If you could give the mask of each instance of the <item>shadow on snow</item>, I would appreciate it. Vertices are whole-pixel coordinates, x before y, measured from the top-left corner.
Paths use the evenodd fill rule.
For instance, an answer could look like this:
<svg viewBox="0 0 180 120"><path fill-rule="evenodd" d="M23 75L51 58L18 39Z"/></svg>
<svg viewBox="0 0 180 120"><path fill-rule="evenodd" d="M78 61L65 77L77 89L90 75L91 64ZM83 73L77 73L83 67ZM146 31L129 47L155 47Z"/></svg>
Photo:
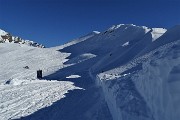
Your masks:
<svg viewBox="0 0 180 120"><path fill-rule="evenodd" d="M75 86L82 88L82 89L67 91L69 92L65 94L65 97L53 103L51 106L43 108L39 110L28 116L26 116L19 119L24 120L103 120L112 120L109 110L103 96L102 97L102 93L101 89L96 86L95 86L94 82L90 77L88 72L88 68L92 65L93 65L97 58L93 58L91 59L83 62L72 66L61 69L58 71L50 75L44 77L43 79L52 80L58 80L69 81L73 82ZM76 74L82 77L79 78L67 79L66 77L73 74Z"/></svg>

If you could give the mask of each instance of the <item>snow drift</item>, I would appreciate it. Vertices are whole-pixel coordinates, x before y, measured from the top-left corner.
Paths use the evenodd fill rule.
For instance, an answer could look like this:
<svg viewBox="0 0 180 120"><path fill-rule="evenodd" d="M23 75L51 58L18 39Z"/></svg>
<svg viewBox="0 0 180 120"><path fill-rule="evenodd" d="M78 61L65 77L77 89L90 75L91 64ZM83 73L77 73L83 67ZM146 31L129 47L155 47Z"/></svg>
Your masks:
<svg viewBox="0 0 180 120"><path fill-rule="evenodd" d="M100 119L107 120L180 120L180 107L178 104L180 100L180 91L179 87L180 81L180 26L178 25L167 30L163 28L150 28L143 26L138 26L131 24L121 24L119 25L114 25L105 31L101 32L94 31L91 33L60 46L44 49L36 48L24 45L4 43L0 45L1 52L0 65L1 70L0 83L1 83L0 90L1 88L0 94L6 94L1 90L10 90L9 86L14 86L11 88L24 87L24 85L31 86L35 84L41 88L46 90L46 83L50 83L49 89L52 89L52 93L50 92L53 96L53 86L59 90L65 86L69 88L59 93L61 97L51 97L50 102L46 101L44 97L42 97L45 105L37 108L31 103L27 104L33 107L22 112L15 113L6 111L8 107L20 111L21 107L12 107L15 103L11 97L5 95L5 99L13 101L9 103L2 101L1 105L6 107L0 107L3 110L2 115L2 119L9 118L34 119L51 119L74 120L72 119L96 120ZM41 80L45 86L41 86L35 76L34 70L43 69L44 73L44 80ZM52 103L58 99L60 99L58 103L64 109L62 110L56 106L57 103L52 105ZM65 99L61 100L63 93L67 93ZM30 69L25 69L23 68L28 65ZM38 93L44 94L41 89ZM45 80L55 80L55 82L47 81ZM8 60L8 56L12 56L12 58ZM73 90L68 94L67 90ZM26 99L32 99L29 95ZM48 105L51 107L43 108ZM27 101L22 99L23 103ZM56 82L59 87L55 86ZM20 90L17 94L21 94ZM29 110L29 114L25 113ZM63 79L65 81L61 83ZM79 89L76 91L73 89ZM28 90L31 91L29 87Z"/></svg>

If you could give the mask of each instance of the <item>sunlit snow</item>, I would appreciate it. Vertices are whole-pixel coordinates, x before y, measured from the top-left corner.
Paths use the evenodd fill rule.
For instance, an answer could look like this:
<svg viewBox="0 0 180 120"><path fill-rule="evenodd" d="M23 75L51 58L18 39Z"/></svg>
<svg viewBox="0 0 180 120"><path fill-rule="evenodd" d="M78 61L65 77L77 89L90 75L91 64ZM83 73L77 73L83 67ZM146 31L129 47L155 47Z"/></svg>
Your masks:
<svg viewBox="0 0 180 120"><path fill-rule="evenodd" d="M94 31L84 36L73 40L66 44L51 48L41 48L29 46L28 44L0 43L0 119L5 120L10 119L55 120L59 119L64 120L179 120L180 118L180 61L180 26L177 25L169 29L159 28L150 28L143 26L138 26L131 24L121 24L115 25L102 32ZM42 70L43 74L42 79L37 79L36 74L37 70ZM8 34L1 31L0 34Z"/></svg>

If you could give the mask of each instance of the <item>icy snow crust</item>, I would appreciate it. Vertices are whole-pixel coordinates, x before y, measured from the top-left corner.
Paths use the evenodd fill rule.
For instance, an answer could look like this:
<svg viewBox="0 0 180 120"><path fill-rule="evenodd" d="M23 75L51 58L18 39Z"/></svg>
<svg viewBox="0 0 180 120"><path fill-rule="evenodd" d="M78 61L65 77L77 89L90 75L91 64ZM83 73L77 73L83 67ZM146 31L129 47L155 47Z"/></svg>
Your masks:
<svg viewBox="0 0 180 120"><path fill-rule="evenodd" d="M51 48L44 49L29 47L24 45L4 43L0 45L0 53L2 57L0 59L0 93L2 100L0 99L0 113L2 119L9 119L20 118L26 120L38 120L42 119L53 120L59 119L64 120L147 120L180 120L180 107L178 104L180 100L179 77L180 79L180 25L167 30L162 28L150 28L143 26L138 26L131 24L121 24L119 25L114 25L107 30L101 33L96 31L74 40L64 45ZM43 69L43 80L36 79L36 69ZM25 69L24 66L29 66L29 69Z"/></svg>

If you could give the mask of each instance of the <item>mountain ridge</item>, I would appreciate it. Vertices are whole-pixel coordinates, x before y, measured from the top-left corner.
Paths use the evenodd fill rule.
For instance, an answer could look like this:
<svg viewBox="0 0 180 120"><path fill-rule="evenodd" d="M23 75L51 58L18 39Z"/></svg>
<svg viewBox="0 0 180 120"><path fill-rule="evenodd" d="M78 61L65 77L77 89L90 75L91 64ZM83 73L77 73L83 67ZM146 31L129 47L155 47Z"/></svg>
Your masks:
<svg viewBox="0 0 180 120"><path fill-rule="evenodd" d="M179 89L180 81L180 27L176 26L167 30L162 28L150 28L143 26L138 26L130 24L115 25L102 32L93 32L73 40L63 45L51 48L41 49L34 47L21 47L17 44L0 44L0 69L0 93L3 97L0 100L0 119L4 120L9 119L36 120L43 119L54 120L58 119L67 120L127 120L179 120L180 116L180 103ZM40 81L36 76L36 71L40 69L43 71L43 77Z"/></svg>
<svg viewBox="0 0 180 120"><path fill-rule="evenodd" d="M37 43L33 41L27 40L25 40L19 37L11 35L10 33L3 31L5 30L0 29L0 43L13 43L24 44L30 46L42 48L46 47L45 46L41 44Z"/></svg>

